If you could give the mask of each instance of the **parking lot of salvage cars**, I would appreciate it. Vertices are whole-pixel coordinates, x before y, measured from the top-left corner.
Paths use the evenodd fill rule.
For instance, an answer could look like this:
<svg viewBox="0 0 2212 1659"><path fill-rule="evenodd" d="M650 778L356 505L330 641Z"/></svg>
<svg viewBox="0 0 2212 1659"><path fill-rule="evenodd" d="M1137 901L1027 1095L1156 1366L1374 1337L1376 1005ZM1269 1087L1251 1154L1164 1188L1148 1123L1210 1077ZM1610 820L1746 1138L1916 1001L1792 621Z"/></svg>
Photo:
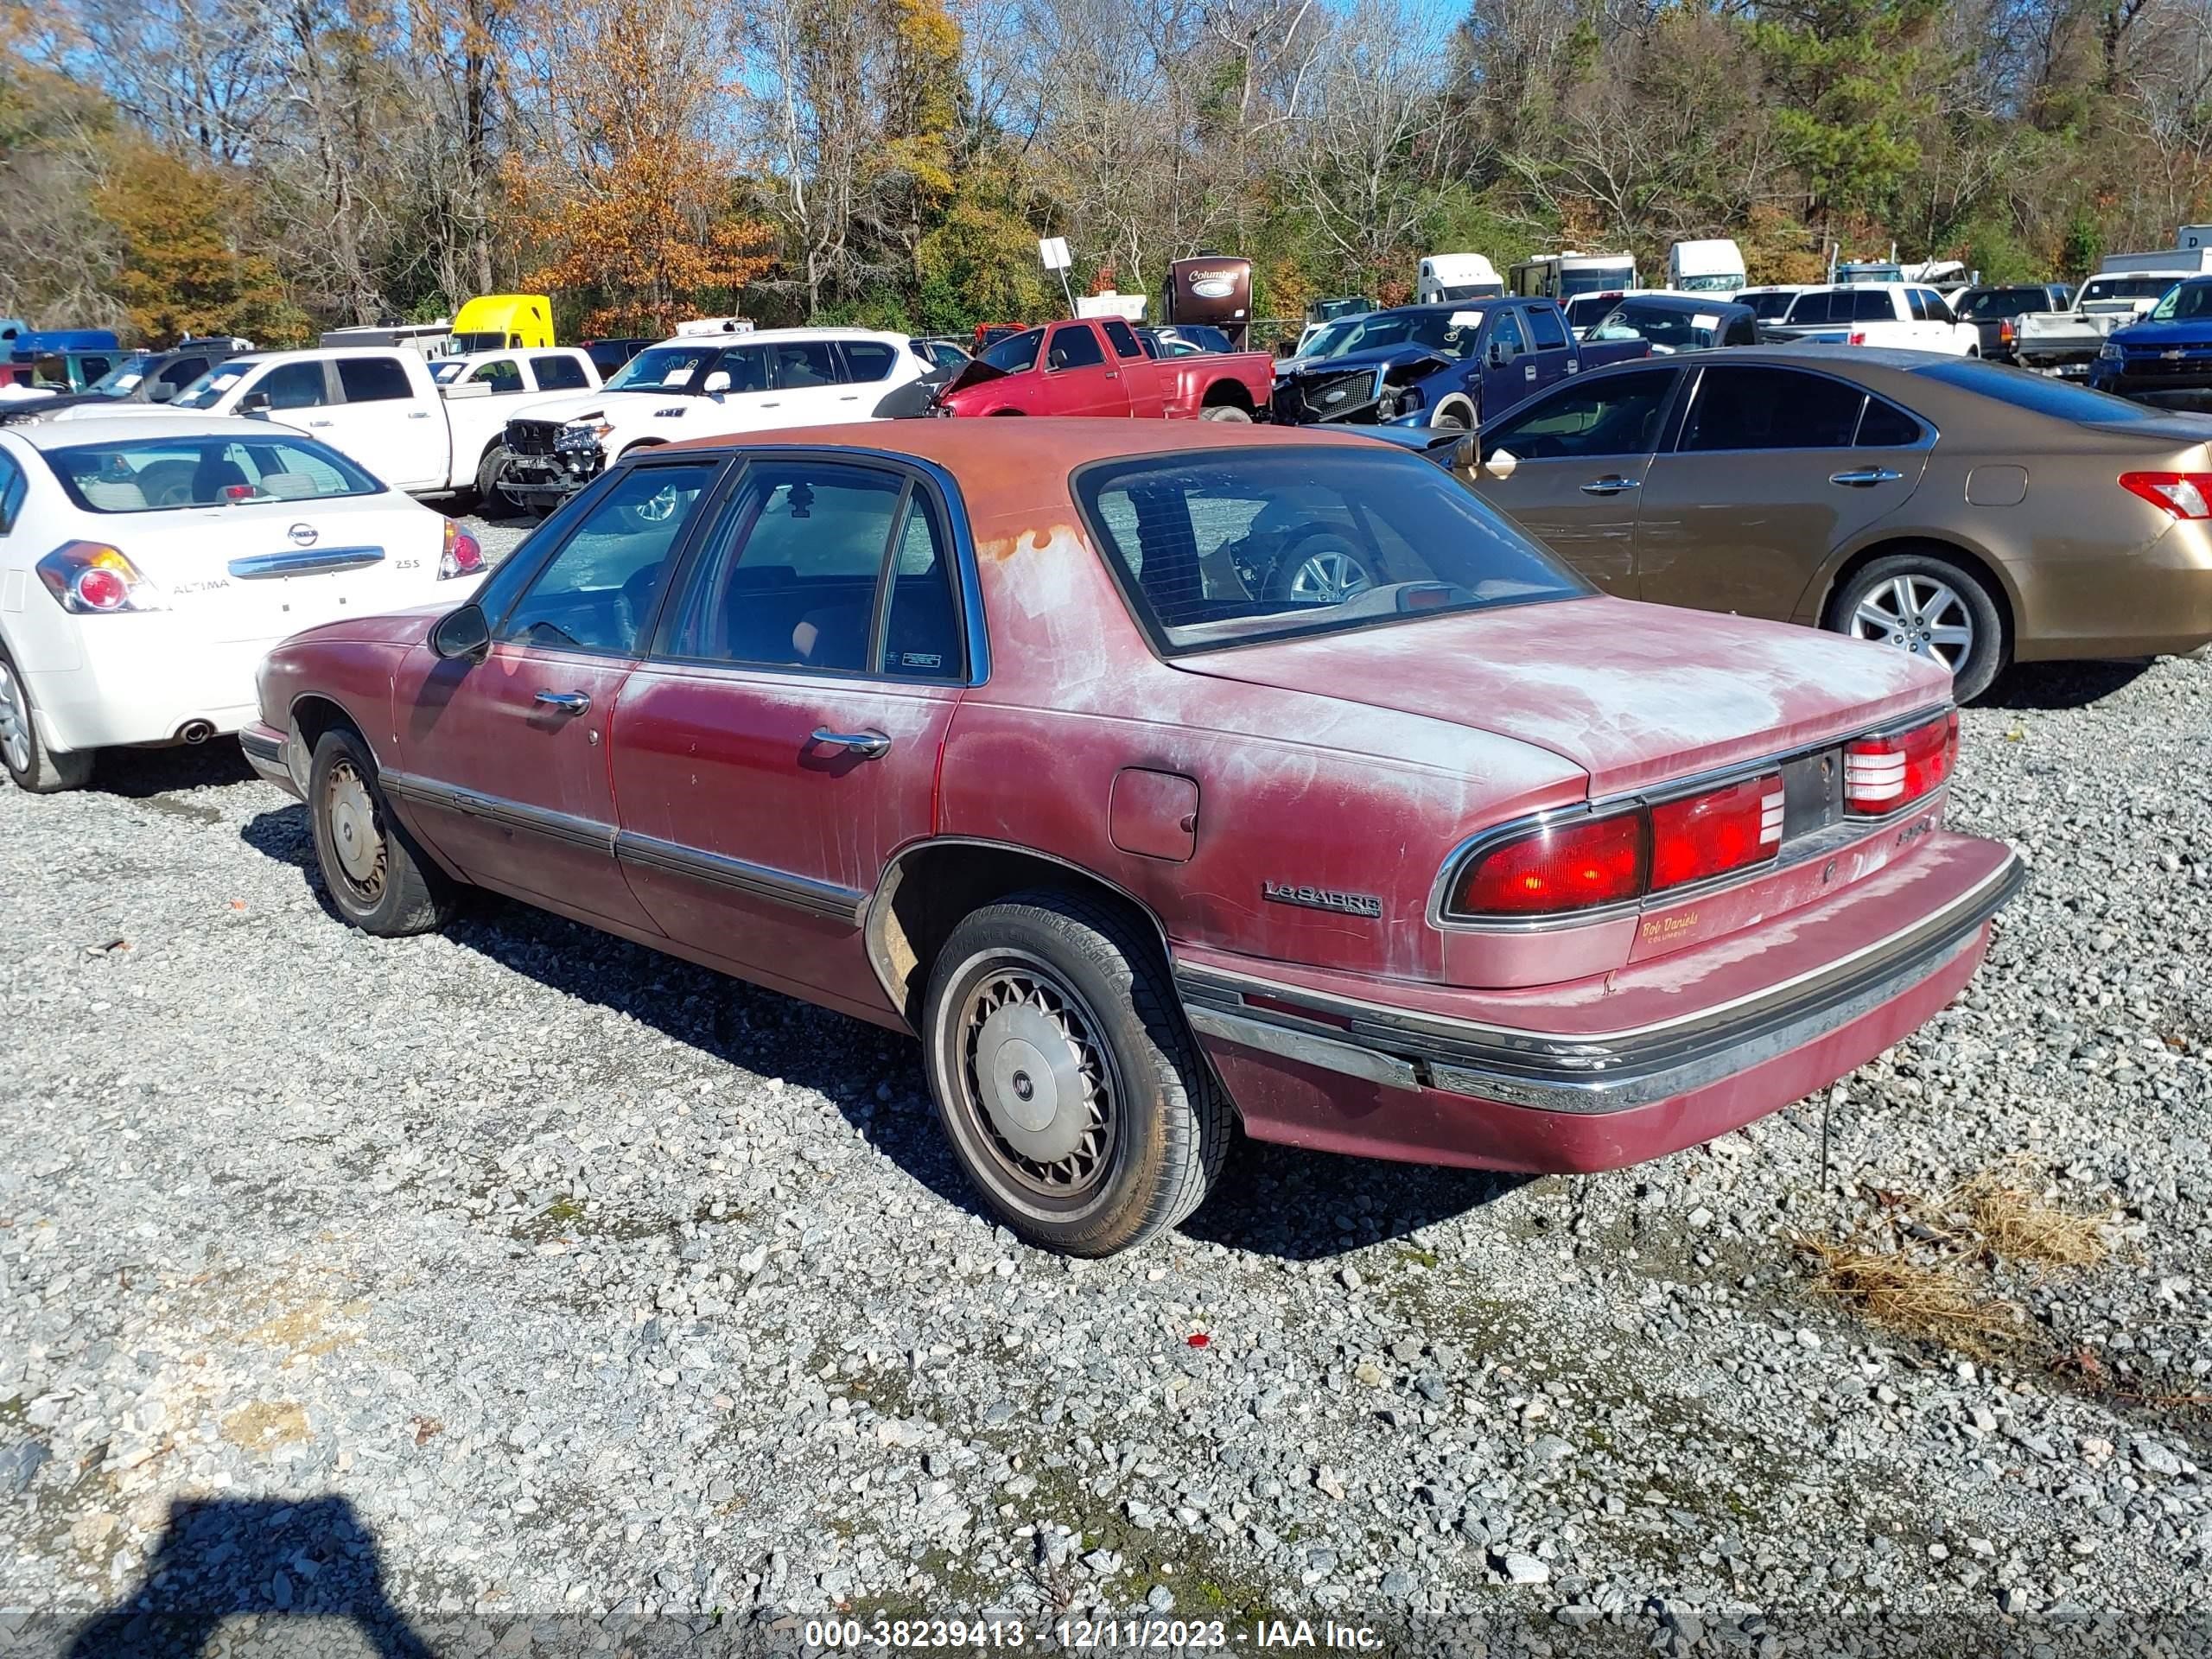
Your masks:
<svg viewBox="0 0 2212 1659"><path fill-rule="evenodd" d="M172 1564L238 1586L240 1611L289 1607L372 1540L385 1593L412 1618L487 1628L558 1614L617 1632L650 1617L802 1619L833 1609L1046 1619L1135 1610L1232 1623L1351 1611L1376 1628L1445 1617L1745 1643L1863 1606L2067 1628L2076 1609L2147 1618L2202 1584L2212 1541L2212 1008L2204 978L2212 935L2212 663L2019 671L1968 711L1951 822L2011 842L2033 862L2032 888L2001 917L1989 963L1959 1003L1831 1092L1825 1185L1821 1100L1661 1162L1594 1178L1515 1180L1243 1147L1244 1174L1162 1243L1096 1264L1032 1252L983 1221L942 1147L911 1044L510 904L481 899L451 933L387 943L323 920L303 810L253 779L231 747L109 757L93 790L48 798L0 791L0 977L10 1058L0 1090L0 1606L92 1614L139 1586L178 1500L270 1503L268 1539Z"/></svg>

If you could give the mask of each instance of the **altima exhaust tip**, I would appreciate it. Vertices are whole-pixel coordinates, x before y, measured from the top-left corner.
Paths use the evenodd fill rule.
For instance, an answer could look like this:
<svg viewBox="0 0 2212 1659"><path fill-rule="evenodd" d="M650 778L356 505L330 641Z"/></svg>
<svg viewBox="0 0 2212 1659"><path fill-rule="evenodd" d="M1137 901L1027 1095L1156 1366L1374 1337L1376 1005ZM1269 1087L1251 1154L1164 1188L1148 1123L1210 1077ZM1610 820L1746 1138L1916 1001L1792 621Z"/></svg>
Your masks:
<svg viewBox="0 0 2212 1659"><path fill-rule="evenodd" d="M195 746L204 743L215 732L212 722L202 719L188 721L177 732L177 738L185 744Z"/></svg>

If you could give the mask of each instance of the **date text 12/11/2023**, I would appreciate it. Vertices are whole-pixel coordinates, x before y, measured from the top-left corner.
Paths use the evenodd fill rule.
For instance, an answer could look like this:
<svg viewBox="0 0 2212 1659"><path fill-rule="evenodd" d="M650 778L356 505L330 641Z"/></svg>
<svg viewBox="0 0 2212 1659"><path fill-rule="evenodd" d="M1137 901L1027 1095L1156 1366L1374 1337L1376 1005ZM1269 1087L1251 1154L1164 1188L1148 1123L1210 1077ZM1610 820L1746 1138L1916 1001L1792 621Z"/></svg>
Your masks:
<svg viewBox="0 0 2212 1659"><path fill-rule="evenodd" d="M1223 1620L1145 1619L1099 1620L1065 1619L1033 1630L1020 1619L808 1619L800 1634L809 1649L836 1650L1019 1649L1033 1646L1075 1653L1147 1651L1182 1652L1211 1649L1239 1653L1261 1650L1331 1649L1340 1651L1378 1651L1385 1645L1381 1633L1364 1626L1294 1620L1261 1620L1246 1626Z"/></svg>

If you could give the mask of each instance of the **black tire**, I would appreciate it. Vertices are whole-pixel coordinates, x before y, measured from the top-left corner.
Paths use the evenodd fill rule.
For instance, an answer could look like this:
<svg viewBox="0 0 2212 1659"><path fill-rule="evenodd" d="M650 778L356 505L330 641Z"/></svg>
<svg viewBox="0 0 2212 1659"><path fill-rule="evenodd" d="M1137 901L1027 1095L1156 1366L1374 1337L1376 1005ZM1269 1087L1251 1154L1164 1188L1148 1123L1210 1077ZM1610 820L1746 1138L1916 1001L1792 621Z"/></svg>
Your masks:
<svg viewBox="0 0 2212 1659"><path fill-rule="evenodd" d="M405 937L436 929L451 917L458 893L453 882L419 850L392 814L378 783L374 759L359 734L342 727L325 733L314 747L308 802L315 853L326 889L341 916L365 932L383 938Z"/></svg>
<svg viewBox="0 0 2212 1659"><path fill-rule="evenodd" d="M2008 660L2010 645L2004 613L1986 580L1955 559L1932 550L1886 555L1871 561L1840 588L1828 607L1825 626L1831 631L1888 643L1951 666L1955 699L1963 705L1984 693ZM1928 626L1897 626L1877 629L1878 616L1909 625L1913 610L1907 598L1925 594L1928 607L1918 613ZM1942 635L1962 625L1971 634L1955 661L1947 652Z"/></svg>
<svg viewBox="0 0 2212 1659"><path fill-rule="evenodd" d="M39 733L29 689L4 649L0 651L0 760L16 786L28 792L43 794L61 792L84 787L92 775L96 751L60 752L48 747Z"/></svg>
<svg viewBox="0 0 2212 1659"><path fill-rule="evenodd" d="M500 480L512 454L503 445L495 445L480 459L475 483L476 508L486 516L523 517L531 513L531 507L511 496L500 487Z"/></svg>
<svg viewBox="0 0 2212 1659"><path fill-rule="evenodd" d="M1458 406L1438 410L1430 422L1431 429L1465 432L1471 429L1470 422Z"/></svg>
<svg viewBox="0 0 2212 1659"><path fill-rule="evenodd" d="M1172 1227L1199 1205L1218 1175L1231 1135L1231 1112L1184 1020L1158 947L1119 911L1075 894L1038 889L974 911L956 927L935 961L924 1007L925 1059L942 1125L963 1168L996 1217L1033 1245L1072 1255L1102 1257L1136 1246ZM1023 1088L1038 1090L1047 1108L1041 1125L1012 1126L1002 1117ZM1069 1088L1083 1089L1078 1119L1058 1109ZM977 1065L994 1073L987 1089Z"/></svg>
<svg viewBox="0 0 2212 1659"><path fill-rule="evenodd" d="M1240 406L1231 404L1222 404L1208 406L1201 410L1201 420L1241 423L1250 423L1254 418L1250 413Z"/></svg>

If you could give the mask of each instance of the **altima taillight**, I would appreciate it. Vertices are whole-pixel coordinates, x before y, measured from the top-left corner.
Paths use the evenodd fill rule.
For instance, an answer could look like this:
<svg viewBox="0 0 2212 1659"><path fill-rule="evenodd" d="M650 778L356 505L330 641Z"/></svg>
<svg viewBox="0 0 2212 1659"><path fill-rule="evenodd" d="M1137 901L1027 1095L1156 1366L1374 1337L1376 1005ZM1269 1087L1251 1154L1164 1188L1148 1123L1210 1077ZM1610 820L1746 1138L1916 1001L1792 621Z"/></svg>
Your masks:
<svg viewBox="0 0 2212 1659"><path fill-rule="evenodd" d="M449 519L444 525L443 543L438 575L440 580L477 575L483 572L485 565L480 546L473 536L459 530Z"/></svg>
<svg viewBox="0 0 2212 1659"><path fill-rule="evenodd" d="M84 615L166 609L161 593L119 550L108 545L73 540L38 560L35 569L42 583L65 611Z"/></svg>
<svg viewBox="0 0 2212 1659"><path fill-rule="evenodd" d="M2139 472L2122 474L2118 480L2122 488L2180 519L2195 521L2212 518L2212 474L2160 472Z"/></svg>
<svg viewBox="0 0 2212 1659"><path fill-rule="evenodd" d="M1946 781L1955 769L1959 741L1959 718L1955 709L1898 732L1853 741L1845 747L1845 804L1848 813L1858 816L1887 816L1916 802Z"/></svg>

